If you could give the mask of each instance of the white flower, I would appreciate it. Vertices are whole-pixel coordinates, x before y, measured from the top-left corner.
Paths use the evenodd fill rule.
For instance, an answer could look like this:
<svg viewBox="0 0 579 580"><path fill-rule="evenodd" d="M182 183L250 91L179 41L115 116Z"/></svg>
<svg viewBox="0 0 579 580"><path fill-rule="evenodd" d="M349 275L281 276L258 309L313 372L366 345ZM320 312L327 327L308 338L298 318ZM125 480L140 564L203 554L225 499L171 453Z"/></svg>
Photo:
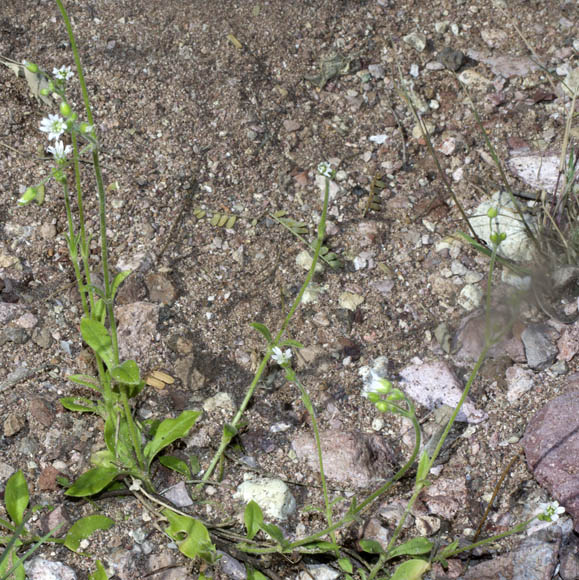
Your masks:
<svg viewBox="0 0 579 580"><path fill-rule="evenodd" d="M318 165L318 166L317 170L319 174L323 176L331 179L333 177L334 173L331 163L327 162L323 162Z"/></svg>
<svg viewBox="0 0 579 580"><path fill-rule="evenodd" d="M72 71L70 66L61 66L63 67L53 69L52 73L55 78L59 80L66 81L73 77L75 75Z"/></svg>
<svg viewBox="0 0 579 580"><path fill-rule="evenodd" d="M281 366L288 363L292 356L291 349L287 349L284 353L279 347L274 347L273 352L272 359L276 362Z"/></svg>
<svg viewBox="0 0 579 580"><path fill-rule="evenodd" d="M545 521L556 521L560 518L558 517L565 512L565 508L562 506L560 506L558 501L554 501L549 503L540 503L539 507L544 517Z"/></svg>
<svg viewBox="0 0 579 580"><path fill-rule="evenodd" d="M48 140L54 140L58 139L64 133L66 129L66 125L62 117L58 115L53 115L49 114L48 117L42 119L40 127L41 131L48 133Z"/></svg>
<svg viewBox="0 0 579 580"><path fill-rule="evenodd" d="M57 161L64 161L72 152L72 148L69 144L65 147L61 140L56 140L54 146L47 147L47 151L52 154Z"/></svg>

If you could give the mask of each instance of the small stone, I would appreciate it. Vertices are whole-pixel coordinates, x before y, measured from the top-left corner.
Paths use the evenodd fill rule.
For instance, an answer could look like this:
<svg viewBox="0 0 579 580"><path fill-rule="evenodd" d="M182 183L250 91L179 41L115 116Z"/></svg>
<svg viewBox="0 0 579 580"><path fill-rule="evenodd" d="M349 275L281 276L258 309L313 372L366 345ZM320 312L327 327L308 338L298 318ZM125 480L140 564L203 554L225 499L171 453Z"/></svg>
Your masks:
<svg viewBox="0 0 579 580"><path fill-rule="evenodd" d="M382 64L369 64L368 69L369 73L376 79L380 79L384 78L385 74L385 72L384 68Z"/></svg>
<svg viewBox="0 0 579 580"><path fill-rule="evenodd" d="M477 308L481 305L484 295L484 291L480 286L472 284L466 284L461 291L457 301L466 311L471 311Z"/></svg>
<svg viewBox="0 0 579 580"><path fill-rule="evenodd" d="M147 352L157 332L157 324L159 317L159 305L146 302L136 302L136 303L117 306L116 311L117 319L118 323L117 328L119 340L119 353L122 359L134 359L138 360L146 357L145 352Z"/></svg>
<svg viewBox="0 0 579 580"><path fill-rule="evenodd" d="M444 34L449 31L450 23L449 21L441 21L434 24L436 33L440 34Z"/></svg>
<svg viewBox="0 0 579 580"><path fill-rule="evenodd" d="M50 561L38 556L30 560L25 562L24 566L28 580L77 580L77 576L73 569L60 562Z"/></svg>
<svg viewBox="0 0 579 580"><path fill-rule="evenodd" d="M481 74L471 69L465 69L458 77L460 81L469 87L473 88L477 90L485 90L492 82L481 75Z"/></svg>
<svg viewBox="0 0 579 580"><path fill-rule="evenodd" d="M510 403L514 403L526 392L530 390L534 387L534 374L531 370L526 370L519 366L512 366L506 370L506 379L508 387L507 398Z"/></svg>
<svg viewBox="0 0 579 580"><path fill-rule="evenodd" d="M292 133L299 130L301 127L300 123L294 120L285 120L283 123L285 129L288 133Z"/></svg>
<svg viewBox="0 0 579 580"><path fill-rule="evenodd" d="M177 485L172 486L163 493L163 496L169 500L174 504L179 507L187 507L193 505L194 502L190 496L184 481L180 481Z"/></svg>
<svg viewBox="0 0 579 580"><path fill-rule="evenodd" d="M549 328L543 324L530 324L521 334L521 339L523 342L529 367L535 370L542 370L548 367L554 363L558 353L558 349L549 336Z"/></svg>
<svg viewBox="0 0 579 580"><path fill-rule="evenodd" d="M3 421L3 428L4 436L11 437L17 434L24 426L24 422L21 416L15 414L11 414Z"/></svg>
<svg viewBox="0 0 579 580"><path fill-rule="evenodd" d="M427 42L424 34L413 32L403 37L403 41L412 47L419 52L423 52L426 47Z"/></svg>
<svg viewBox="0 0 579 580"><path fill-rule="evenodd" d="M50 404L45 400L41 398L35 398L30 401L29 406L30 422L34 425L35 421L45 427L49 427L54 423L55 414Z"/></svg>
<svg viewBox="0 0 579 580"><path fill-rule="evenodd" d="M177 292L174 286L165 273L150 273L145 278L145 283L149 293L149 299L153 302L164 304L171 304L177 297Z"/></svg>
<svg viewBox="0 0 579 580"><path fill-rule="evenodd" d="M413 138L418 139L416 140L424 139L422 128L420 124L416 124L412 130L412 134ZM435 125L429 122L424 122L427 132L431 137L435 129Z"/></svg>
<svg viewBox="0 0 579 580"><path fill-rule="evenodd" d="M296 257L296 264L303 269L307 271L311 268L313 262L313 258L307 250L302 250ZM323 272L324 268L323 264L319 260L316 264L315 271L317 273Z"/></svg>
<svg viewBox="0 0 579 580"><path fill-rule="evenodd" d="M350 292L343 292L339 297L338 302L340 307L351 311L355 311L364 301L364 297L354 293Z"/></svg>
<svg viewBox="0 0 579 580"><path fill-rule="evenodd" d="M265 478L252 478L249 474L245 474L247 478L243 483L238 486L235 497L240 498L243 502L248 503L252 500L256 502L267 516L277 519L284 520L296 510L296 500L290 492L288 486L281 479Z"/></svg>
<svg viewBox="0 0 579 580"><path fill-rule="evenodd" d="M39 490L44 491L56 491L58 488L57 477L61 475L59 471L53 465L48 465L41 473L38 478L37 486Z"/></svg>
<svg viewBox="0 0 579 580"><path fill-rule="evenodd" d="M451 47L446 47L438 54L438 61L451 71L456 72L462 67L465 61L465 56L463 52L459 50L452 49Z"/></svg>
<svg viewBox="0 0 579 580"><path fill-rule="evenodd" d="M230 393L224 392L220 392L215 395L205 400L203 404L203 409L208 413L212 413L216 411L223 410L227 411L229 413L235 412L236 407L233 399Z"/></svg>

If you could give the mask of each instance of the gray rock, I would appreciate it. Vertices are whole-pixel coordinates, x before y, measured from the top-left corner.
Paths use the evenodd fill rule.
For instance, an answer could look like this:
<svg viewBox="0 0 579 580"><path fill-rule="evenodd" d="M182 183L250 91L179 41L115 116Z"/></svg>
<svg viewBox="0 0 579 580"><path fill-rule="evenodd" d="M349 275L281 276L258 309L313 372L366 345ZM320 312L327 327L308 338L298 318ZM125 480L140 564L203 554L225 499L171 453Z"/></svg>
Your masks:
<svg viewBox="0 0 579 580"><path fill-rule="evenodd" d="M352 431L327 430L320 433L321 444L323 453L324 472L327 478L335 481L349 483L359 487L366 487L374 481L389 478L394 472L394 468L397 462L397 454L393 445L387 441L381 436ZM305 460L312 469L319 471L318 455L313 436L309 433L304 433L295 437L292 441L292 446L298 458Z"/></svg>
<svg viewBox="0 0 579 580"><path fill-rule="evenodd" d="M523 540L517 549L508 554L499 556L470 568L461 578L461 580L497 580L501 578L515 580L550 580L553 576L557 562L558 554L561 544L562 532L561 527L556 525L540 531Z"/></svg>
<svg viewBox="0 0 579 580"><path fill-rule="evenodd" d="M560 553L560 565L559 574L562 580L576 580L579 576L579 536L572 533L565 538L564 538Z"/></svg>
<svg viewBox="0 0 579 580"><path fill-rule="evenodd" d="M60 562L49 561L41 557L36 557L24 563L24 566L28 580L76 580L77 576L74 570Z"/></svg>
<svg viewBox="0 0 579 580"><path fill-rule="evenodd" d="M521 334L521 340L523 341L526 356L529 367L535 370L542 370L548 367L554 363L558 352L557 346L552 341L549 335L550 328L543 324L530 324Z"/></svg>
<svg viewBox="0 0 579 580"><path fill-rule="evenodd" d="M579 472L577 468L577 459L579 455L579 391L572 391L571 393L557 397L545 405L531 420L521 441L529 467L537 481L549 491L551 495L562 504L574 520L575 531L579 533Z"/></svg>
<svg viewBox="0 0 579 580"><path fill-rule="evenodd" d="M463 391L462 386L446 362L442 361L423 362L419 359L414 359L413 364L406 367L399 373L403 379L398 386L405 394L418 403L432 410L445 404L454 408L458 403ZM467 421L471 423L479 423L487 419L487 414L480 410L476 409L471 400L467 400L463 405L457 417L457 421Z"/></svg>
<svg viewBox="0 0 579 580"><path fill-rule="evenodd" d="M240 562L225 552L219 551L217 553L221 556L217 563L216 568L218 568L224 576L222 577L232 580L245 580L247 577L246 567Z"/></svg>
<svg viewBox="0 0 579 580"><path fill-rule="evenodd" d="M459 50L455 50L449 47L445 47L439 54L437 58L440 63L444 65L447 69L456 72L461 68L465 61L465 56L463 52Z"/></svg>
<svg viewBox="0 0 579 580"><path fill-rule="evenodd" d="M190 506L194 503L189 494L186 486L185 482L182 481L177 484L173 486L163 493L163 496L170 500L174 504L178 507L186 507Z"/></svg>

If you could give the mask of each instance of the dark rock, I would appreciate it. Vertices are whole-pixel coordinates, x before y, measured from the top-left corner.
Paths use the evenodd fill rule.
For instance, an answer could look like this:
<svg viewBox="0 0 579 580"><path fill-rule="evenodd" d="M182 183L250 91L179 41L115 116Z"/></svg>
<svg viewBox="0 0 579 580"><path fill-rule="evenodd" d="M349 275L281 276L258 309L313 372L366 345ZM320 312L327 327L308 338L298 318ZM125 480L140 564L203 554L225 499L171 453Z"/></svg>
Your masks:
<svg viewBox="0 0 579 580"><path fill-rule="evenodd" d="M574 520L575 531L579 532L579 472L577 468L577 459L579 455L579 391L574 391L550 401L535 415L528 425L521 443L524 449L528 465L538 482L548 490L552 496L564 506Z"/></svg>
<svg viewBox="0 0 579 580"><path fill-rule="evenodd" d="M553 576L557 562L559 549L561 545L562 531L560 527L555 525L536 533L522 541L519 547L511 553L499 556L471 567L461 578L465 580L495 580L499 579L536 580L550 580Z"/></svg>
<svg viewBox="0 0 579 580"><path fill-rule="evenodd" d="M521 336L525 349L528 365L535 370L542 370L549 367L555 360L558 353L558 349L551 339L549 335L550 328L543 324L531 324L522 332Z"/></svg>
<svg viewBox="0 0 579 580"><path fill-rule="evenodd" d="M465 61L465 56L462 51L453 49L449 47L445 47L439 54L437 58L439 62L445 66L449 70L456 72L461 68Z"/></svg>

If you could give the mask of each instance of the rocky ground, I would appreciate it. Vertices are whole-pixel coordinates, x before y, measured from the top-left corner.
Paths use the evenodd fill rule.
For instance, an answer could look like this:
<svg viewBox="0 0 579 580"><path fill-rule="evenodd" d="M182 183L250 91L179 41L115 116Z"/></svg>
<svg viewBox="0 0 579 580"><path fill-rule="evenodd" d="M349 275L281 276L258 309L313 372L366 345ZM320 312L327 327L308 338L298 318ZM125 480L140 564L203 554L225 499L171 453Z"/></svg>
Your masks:
<svg viewBox="0 0 579 580"><path fill-rule="evenodd" d="M230 420L243 397L263 352L263 339L250 326L251 321L278 329L307 272L305 246L271 217L276 212L303 223L312 240L321 211L320 161L330 161L338 171L332 184L326 243L344 265L334 270L325 264L297 313L288 335L306 345L294 359L319 418L332 494L362 497L389 476L412 449L409 427L393 416L379 414L361 392L372 372L398 382L415 399L426 436L437 430L434 407L456 403L481 346L482 311L489 259L453 235L467 227L443 182L410 108L401 99L402 84L429 129L440 164L457 199L469 214L503 187L469 103L469 94L517 192L555 191L552 168L557 167L570 101L560 83L578 66L577 5L572 1L71 2L70 13L83 60L109 187L109 239L114 270L133 269L117 300L123 355L135 358L146 372L163 371L175 379L140 395L135 413L142 419L174 416L185 408L205 412L190 436L174 452L197 457L203 469L214 452L224 422ZM65 497L56 476L73 479L89 467L90 454L103 447L102 424L92 416L65 412L58 399L68 395L86 395L67 375L91 371L92 362L78 335L80 309L64 236L66 215L59 190L51 183L44 204L19 208L15 200L50 171L38 123L50 111L30 97L24 80L0 69L0 489L15 470L24 471L34 503L55 506L51 515L40 515L31 524L35 530L73 521L97 510L117 523L107 532L95 533L79 556L57 545L41 550L42 557L66 566L54 578L86 578L97 557L119 579L198 578L199 564L185 560L132 497L75 502ZM555 305L549 318L528 293L516 299L519 315L505 340L494 348L471 392L453 442L412 513L404 538L425 534L443 545L456 538L472 538L501 476L504 476L482 537L506 531L555 496L572 515L531 536L516 536L451 561L447 572L436 566L428 578L579 578L578 377L579 324L566 324L578 309L572 292L543 292L556 286L546 271L541 292ZM287 513L272 512L289 537L304 536L324 525L320 515L303 509L322 505L310 426L299 395L273 362L246 417L240 448L232 452L222 482L207 488L207 501L190 506L189 487L161 468L155 477L168 498L211 523L237 518L243 512L244 494L238 489L247 476L283 479L297 507ZM54 2L21 0L0 5L0 55L49 69L72 63L71 51ZM339 537L353 550L359 537L387 542L409 496L411 480L404 481ZM270 578L338 577L328 563L273 558L253 563ZM493 319L507 326L511 289L496 272L492 302ZM224 557L213 578L245 578L240 554ZM89 229L98 222L89 165L85 166ZM530 243L519 228L508 239ZM80 107L79 90L72 84L72 101Z"/></svg>

